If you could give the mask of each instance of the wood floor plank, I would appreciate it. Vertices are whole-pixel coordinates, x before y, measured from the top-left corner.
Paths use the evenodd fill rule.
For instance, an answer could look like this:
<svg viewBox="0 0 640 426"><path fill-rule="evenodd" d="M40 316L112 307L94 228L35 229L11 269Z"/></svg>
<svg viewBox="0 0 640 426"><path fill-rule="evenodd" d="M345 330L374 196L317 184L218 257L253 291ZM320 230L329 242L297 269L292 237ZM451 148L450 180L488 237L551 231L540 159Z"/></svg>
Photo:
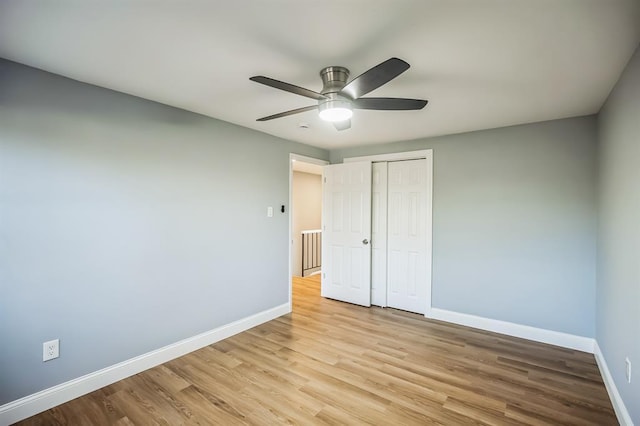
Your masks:
<svg viewBox="0 0 640 426"><path fill-rule="evenodd" d="M121 381L20 422L24 425L227 425L327 424L478 425L616 425L617 421L593 355L424 318L420 315L386 308L367 308L321 298L319 294L319 277L293 279L293 312L247 331Z"/></svg>

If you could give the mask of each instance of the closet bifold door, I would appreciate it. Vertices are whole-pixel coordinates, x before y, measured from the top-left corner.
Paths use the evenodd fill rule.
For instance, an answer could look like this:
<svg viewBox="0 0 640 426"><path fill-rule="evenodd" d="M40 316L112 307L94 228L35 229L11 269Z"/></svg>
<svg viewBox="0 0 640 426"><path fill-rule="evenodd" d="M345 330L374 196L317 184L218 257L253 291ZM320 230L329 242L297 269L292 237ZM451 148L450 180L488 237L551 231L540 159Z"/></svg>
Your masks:
<svg viewBox="0 0 640 426"><path fill-rule="evenodd" d="M371 304L383 307L387 307L387 166L388 162L377 162L372 164L372 197L371 218L372 222L371 229L372 236L371 247L372 255L371 276Z"/></svg>
<svg viewBox="0 0 640 426"><path fill-rule="evenodd" d="M387 199L387 300L387 306L412 312L425 314L427 308L426 304L428 279L427 250L427 164L425 159L415 160L388 162Z"/></svg>

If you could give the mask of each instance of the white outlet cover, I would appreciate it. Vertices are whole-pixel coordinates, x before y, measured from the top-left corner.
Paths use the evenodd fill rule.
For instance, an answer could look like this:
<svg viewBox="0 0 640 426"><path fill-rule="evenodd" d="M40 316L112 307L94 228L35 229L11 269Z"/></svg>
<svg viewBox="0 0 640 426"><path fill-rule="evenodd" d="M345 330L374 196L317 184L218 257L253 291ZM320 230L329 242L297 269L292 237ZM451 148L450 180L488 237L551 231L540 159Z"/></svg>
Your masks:
<svg viewBox="0 0 640 426"><path fill-rule="evenodd" d="M273 217L273 207L269 206L267 209L267 217Z"/></svg>
<svg viewBox="0 0 640 426"><path fill-rule="evenodd" d="M59 357L59 338L54 340L48 341L43 343L43 361L48 361Z"/></svg>
<svg viewBox="0 0 640 426"><path fill-rule="evenodd" d="M626 374L627 382L630 383L631 383L631 362L628 357L625 358L626 370Z"/></svg>

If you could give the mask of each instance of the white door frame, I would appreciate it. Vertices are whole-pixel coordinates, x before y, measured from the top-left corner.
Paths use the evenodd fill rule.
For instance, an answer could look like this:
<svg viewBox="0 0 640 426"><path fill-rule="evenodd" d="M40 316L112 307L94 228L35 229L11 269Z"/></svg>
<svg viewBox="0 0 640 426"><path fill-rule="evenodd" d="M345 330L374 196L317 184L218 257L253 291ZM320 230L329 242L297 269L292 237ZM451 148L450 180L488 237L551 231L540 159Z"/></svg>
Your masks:
<svg viewBox="0 0 640 426"><path fill-rule="evenodd" d="M427 244L426 250L428 270L427 277L428 281L427 288L425 317L431 318L432 302L432 264L432 241L433 237L432 230L433 225L432 220L433 198L433 149L374 155L344 158L343 162L367 161L376 162L387 161L385 162L419 159L426 159L427 175L427 182L426 195L429 202L426 210Z"/></svg>
<svg viewBox="0 0 640 426"><path fill-rule="evenodd" d="M293 266L292 258L293 254L293 194L293 164L294 160L323 166L329 164L329 161L297 154L293 153L290 153L289 158L289 201L288 199L289 212L288 229L289 227L288 238L289 243L288 258L288 284L289 288L288 293L288 312L292 312L292 288Z"/></svg>

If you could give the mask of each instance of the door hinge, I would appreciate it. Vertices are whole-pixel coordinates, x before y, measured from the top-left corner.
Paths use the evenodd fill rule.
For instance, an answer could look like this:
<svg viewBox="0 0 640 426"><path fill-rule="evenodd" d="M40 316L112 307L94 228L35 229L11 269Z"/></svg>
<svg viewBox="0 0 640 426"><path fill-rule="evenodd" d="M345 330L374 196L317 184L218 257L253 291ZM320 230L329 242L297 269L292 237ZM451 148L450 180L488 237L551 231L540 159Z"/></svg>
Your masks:
<svg viewBox="0 0 640 426"><path fill-rule="evenodd" d="M325 184L327 181L325 176L323 181L324 181Z"/></svg>

